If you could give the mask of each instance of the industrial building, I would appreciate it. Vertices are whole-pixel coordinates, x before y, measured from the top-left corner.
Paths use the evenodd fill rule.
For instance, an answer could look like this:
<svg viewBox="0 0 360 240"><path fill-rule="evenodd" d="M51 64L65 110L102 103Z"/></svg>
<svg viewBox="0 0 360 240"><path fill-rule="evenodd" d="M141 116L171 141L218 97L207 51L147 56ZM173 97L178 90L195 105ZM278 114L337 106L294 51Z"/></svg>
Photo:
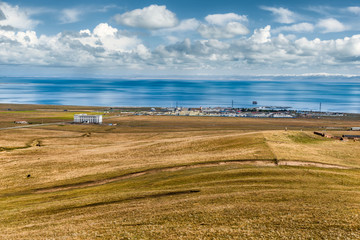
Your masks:
<svg viewBox="0 0 360 240"><path fill-rule="evenodd" d="M102 124L102 115L95 115L79 114L75 114L74 117L74 123L80 123L97 124Z"/></svg>

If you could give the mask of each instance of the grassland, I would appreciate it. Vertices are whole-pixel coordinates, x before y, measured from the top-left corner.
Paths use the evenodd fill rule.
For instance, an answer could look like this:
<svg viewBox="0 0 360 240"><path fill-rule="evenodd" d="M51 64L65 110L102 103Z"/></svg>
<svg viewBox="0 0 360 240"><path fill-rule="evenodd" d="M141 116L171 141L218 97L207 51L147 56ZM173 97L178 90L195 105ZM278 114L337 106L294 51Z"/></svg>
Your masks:
<svg viewBox="0 0 360 240"><path fill-rule="evenodd" d="M145 116L115 116L105 121L118 124L110 126L59 124L20 129L0 130L0 239L360 239L360 142L344 142L313 135L312 130L323 130L327 127L347 127L360 125L357 119L261 119ZM59 110L55 107L23 106L23 119L43 119L47 122L68 120L75 112L92 112L100 109L72 107L74 112ZM17 117L13 111L0 112L3 126L8 126Z"/></svg>

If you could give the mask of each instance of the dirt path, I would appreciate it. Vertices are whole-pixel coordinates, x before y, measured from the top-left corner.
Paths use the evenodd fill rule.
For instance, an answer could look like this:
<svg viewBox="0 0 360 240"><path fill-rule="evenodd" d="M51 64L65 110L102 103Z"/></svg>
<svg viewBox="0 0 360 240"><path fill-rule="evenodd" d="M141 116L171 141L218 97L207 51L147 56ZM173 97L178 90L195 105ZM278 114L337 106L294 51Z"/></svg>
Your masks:
<svg viewBox="0 0 360 240"><path fill-rule="evenodd" d="M233 160L201 163L197 163L192 165L188 165L168 167L150 169L142 171L130 173L119 176L101 180L88 181L79 183L69 184L37 189L33 192L38 193L45 193L61 191L66 190L76 189L85 187L89 187L98 186L123 180L137 177L142 176L148 174L152 174L160 172L173 172L188 169L200 168L217 166L224 165L245 165L254 166L269 167L286 166L309 167L314 167L330 169L353 169L353 168L344 166L328 164L314 162L298 161L289 161L275 160Z"/></svg>
<svg viewBox="0 0 360 240"><path fill-rule="evenodd" d="M281 161L281 160L277 162L279 166L290 166L307 167L314 167L323 168L327 168L332 169L330 168L337 169L354 169L354 168L338 165L328 164L315 162L299 161Z"/></svg>
<svg viewBox="0 0 360 240"><path fill-rule="evenodd" d="M0 130L18 129L22 128L26 128L37 127L41 126L56 125L64 124L67 122L58 122L54 123L50 123L36 124L23 125L19 126L11 127L0 128Z"/></svg>

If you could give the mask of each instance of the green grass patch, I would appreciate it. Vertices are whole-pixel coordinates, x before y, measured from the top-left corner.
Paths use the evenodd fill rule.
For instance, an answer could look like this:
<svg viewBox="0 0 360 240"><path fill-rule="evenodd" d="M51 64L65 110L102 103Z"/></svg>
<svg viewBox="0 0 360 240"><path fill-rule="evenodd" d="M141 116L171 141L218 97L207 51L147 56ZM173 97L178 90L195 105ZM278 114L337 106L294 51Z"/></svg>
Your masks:
<svg viewBox="0 0 360 240"><path fill-rule="evenodd" d="M323 141L328 141L331 139L319 137L314 135L313 137L311 134L311 137L308 133L302 132L297 132L295 133L290 133L287 135L289 139L295 143L306 144L314 144L319 143Z"/></svg>

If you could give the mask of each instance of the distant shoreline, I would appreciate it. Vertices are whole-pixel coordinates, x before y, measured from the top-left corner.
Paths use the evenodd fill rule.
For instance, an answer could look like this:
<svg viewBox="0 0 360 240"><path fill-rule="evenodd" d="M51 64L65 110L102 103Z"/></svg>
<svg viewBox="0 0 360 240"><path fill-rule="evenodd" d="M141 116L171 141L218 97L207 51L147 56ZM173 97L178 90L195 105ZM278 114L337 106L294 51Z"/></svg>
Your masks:
<svg viewBox="0 0 360 240"><path fill-rule="evenodd" d="M53 111L84 112L96 111L103 112L127 112L136 114L141 115L162 115L159 113L170 112L175 112L176 108L172 107L159 107L155 106L151 107L143 106L145 107L131 106L95 106L73 105L40 104L28 104L6 103L0 103L0 112L5 111L9 112L14 111L31 111L36 110L49 111ZM220 116L230 117L223 115L226 113L235 112L238 110L243 113L271 113L269 114L278 113L282 113L297 114L317 116L327 117L328 116L340 117L343 115L351 115L360 116L360 113L356 113L317 111L304 111L293 109L270 109L266 110L258 109L255 108L262 108L254 106L253 108L242 108L220 107L205 107L203 112L209 111L218 112L218 115L201 115L179 114L163 114L163 115L176 116L211 116L215 117ZM193 110L198 111L201 107L179 107L177 111L180 113L182 111L191 111ZM260 117L255 117L256 118L262 118ZM222 112L224 114L219 114Z"/></svg>
<svg viewBox="0 0 360 240"><path fill-rule="evenodd" d="M245 81L249 80L256 81L262 81L266 80L277 81L287 81L292 80L288 78L296 78L296 80L311 81L315 80L332 81L336 81L340 78L346 78L347 81L351 79L358 80L355 82L360 82L360 75L352 74L319 73L307 73L303 74L271 74L249 75L181 75L139 75L115 76L100 75L98 76L86 76L88 77L80 76L31 76L33 77L25 76L0 76L0 80L7 79L25 79L50 80L48 79L57 80L117 80L121 81L126 80L172 80L195 81L222 81Z"/></svg>

